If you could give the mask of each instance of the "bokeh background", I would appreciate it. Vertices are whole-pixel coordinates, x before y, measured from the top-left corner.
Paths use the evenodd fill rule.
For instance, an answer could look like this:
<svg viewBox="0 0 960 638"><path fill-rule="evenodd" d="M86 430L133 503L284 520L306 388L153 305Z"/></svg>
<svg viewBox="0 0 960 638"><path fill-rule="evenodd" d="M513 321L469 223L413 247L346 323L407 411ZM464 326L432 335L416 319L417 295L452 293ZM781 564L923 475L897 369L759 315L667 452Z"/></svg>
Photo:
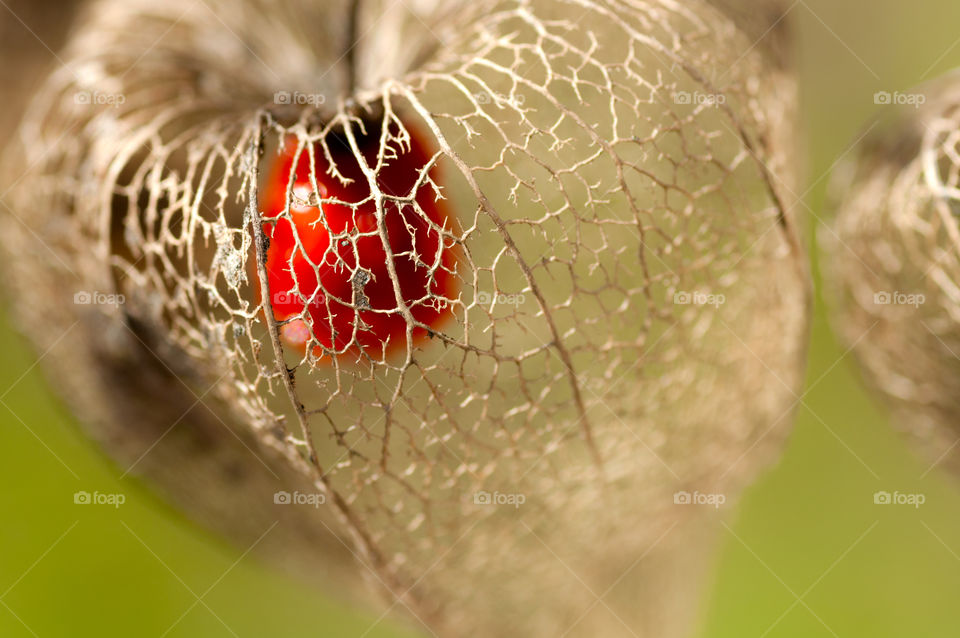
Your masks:
<svg viewBox="0 0 960 638"><path fill-rule="evenodd" d="M381 638L418 635L390 618L380 618L352 608L270 569L188 521L111 463L84 435L43 378L37 358L8 322L0 322L0 637L168 636L177 637L259 636ZM730 516L713 583L701 617L701 638L956 637L960 619L960 485L906 447L883 410L862 387L852 356L834 339L818 292L806 392L798 399L796 428L782 462L756 484ZM960 4L953 0L797 0L788 17L795 22L801 79L805 183L796 205L807 218L817 289L825 276L817 267L816 237L830 217L824 202L831 168L845 157L879 107L873 102L876 91L902 91L960 65ZM76 506L72 498L78 490L125 494L121 508ZM921 507L874 504L877 491L924 495Z"/></svg>

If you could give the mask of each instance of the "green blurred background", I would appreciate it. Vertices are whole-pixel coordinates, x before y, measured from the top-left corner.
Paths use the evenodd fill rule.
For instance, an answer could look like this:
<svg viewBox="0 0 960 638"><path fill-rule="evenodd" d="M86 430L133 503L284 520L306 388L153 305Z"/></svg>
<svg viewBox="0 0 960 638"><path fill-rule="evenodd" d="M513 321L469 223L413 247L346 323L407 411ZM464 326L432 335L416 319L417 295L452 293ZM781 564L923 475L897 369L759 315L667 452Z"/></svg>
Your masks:
<svg viewBox="0 0 960 638"><path fill-rule="evenodd" d="M0 450L0 637L147 636L193 637L240 636L292 636L381 637L410 635L393 622L350 609L262 565L190 523L120 471L90 443L45 382L35 355L7 322L0 322ZM751 489L730 519L711 594L702 613L702 638L956 636L960 631L960 495L956 483L907 450L885 413L863 390L851 356L834 341L819 296L808 372L808 389L798 410L795 431L781 463ZM874 92L903 90L960 65L960 4L955 0L800 0L789 13L798 28L807 190L799 209L809 217L809 243L813 248L818 225L825 219L824 198L830 168L843 157L876 110ZM122 509L74 506L73 493L79 490L126 494ZM873 493L880 490L925 494L922 507L873 505Z"/></svg>

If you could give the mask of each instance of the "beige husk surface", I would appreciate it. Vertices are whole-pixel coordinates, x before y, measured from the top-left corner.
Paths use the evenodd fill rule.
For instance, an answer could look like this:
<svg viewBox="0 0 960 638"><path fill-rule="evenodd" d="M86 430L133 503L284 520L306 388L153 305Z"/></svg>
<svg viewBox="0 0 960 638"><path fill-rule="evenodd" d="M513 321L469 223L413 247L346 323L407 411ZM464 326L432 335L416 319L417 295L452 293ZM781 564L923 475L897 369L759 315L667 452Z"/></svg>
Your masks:
<svg viewBox="0 0 960 638"><path fill-rule="evenodd" d="M343 99L350 73L343 56L347 3L105 0L89 5L51 74L33 98L5 161L12 215L2 242L14 310L25 332L46 355L50 374L96 437L131 474L144 477L197 519L316 580L345 597L379 591L382 607L424 623L440 636L679 636L689 630L715 539L718 516L711 507L675 504L675 493L722 494L728 502L776 457L786 434L803 366L809 300L806 269L793 215L783 203L792 186L794 86L783 58L754 43L764 29L742 29L709 4L663 0L568 0L364 3L359 22L354 96ZM332 367L283 348L259 278L262 248L257 189L281 139L293 132L304 149L333 133L353 135L363 113L395 119L397 134L382 141L381 156L405 140L407 125L432 137L442 177L435 186L460 221L450 238L462 247L455 317L427 344L382 363L339 357ZM318 108L274 104L276 91L325 96ZM319 507L274 504L280 491L323 495ZM485 504L483 495L517 501L523 505Z"/></svg>
<svg viewBox="0 0 960 638"><path fill-rule="evenodd" d="M895 414L896 422L924 452L930 461L956 472L960 467L957 445L960 433L960 235L960 75L955 72L917 89L900 92L905 105L888 107L854 157L838 170L832 185L835 215L831 230L820 233L830 273L827 281L832 292L836 328L857 356L867 381L885 398Z"/></svg>

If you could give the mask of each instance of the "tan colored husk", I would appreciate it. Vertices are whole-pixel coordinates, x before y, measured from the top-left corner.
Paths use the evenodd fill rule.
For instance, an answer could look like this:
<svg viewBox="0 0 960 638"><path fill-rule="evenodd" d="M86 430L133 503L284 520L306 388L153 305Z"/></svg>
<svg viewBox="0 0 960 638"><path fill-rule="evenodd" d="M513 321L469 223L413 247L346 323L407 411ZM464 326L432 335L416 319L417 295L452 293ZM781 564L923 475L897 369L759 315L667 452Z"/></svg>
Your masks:
<svg viewBox="0 0 960 638"><path fill-rule="evenodd" d="M960 74L953 73L927 85L890 95L890 99L911 103L887 108L852 160L839 168L831 186L836 216L831 228L820 232L827 261L825 280L831 292L836 326L846 343L854 350L867 380L895 411L896 422L934 462L956 471L960 468L956 447L960 432L960 230L958 226L960 171Z"/></svg>
<svg viewBox="0 0 960 638"><path fill-rule="evenodd" d="M348 595L362 596L359 580L372 582L393 609L421 621L442 636L679 636L689 629L716 536L717 516L710 507L676 504L676 493L721 494L728 502L776 456L786 433L802 372L809 300L803 253L786 200L791 186L793 87L788 71L719 11L701 2L558 0L451 3L366 3L358 25L356 94L344 99L350 75L343 57L344 3L103 0L92 5L20 128L21 145L7 155L14 211L24 223L2 237L20 324L54 364L53 375L98 437L131 472L149 477L192 515L245 543L260 539L259 548ZM267 293L256 284L264 254L256 197L262 172L283 136L297 133L305 150L339 128L352 135L363 112L396 119L400 133L381 147L402 143L407 125L432 135L444 178L436 187L459 217L462 293L453 303L458 317L429 344L388 362L318 364L281 348ZM280 491L322 494L320 508L274 504ZM83 292L122 295L120 305L73 303ZM277 104L276 91L312 97L317 108Z"/></svg>

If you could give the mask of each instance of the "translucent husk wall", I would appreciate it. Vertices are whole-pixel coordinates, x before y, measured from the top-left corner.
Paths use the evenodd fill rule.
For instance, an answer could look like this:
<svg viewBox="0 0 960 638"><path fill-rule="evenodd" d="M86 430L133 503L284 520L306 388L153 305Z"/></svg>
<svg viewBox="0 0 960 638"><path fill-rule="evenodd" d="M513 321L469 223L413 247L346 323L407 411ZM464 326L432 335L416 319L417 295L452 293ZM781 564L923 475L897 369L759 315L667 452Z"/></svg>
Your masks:
<svg viewBox="0 0 960 638"><path fill-rule="evenodd" d="M676 503L676 493L724 495L728 502L780 451L802 373L808 306L807 274L792 215L783 202L792 187L794 86L780 59L712 5L697 2L560 0L362 5L357 50L343 58L348 9L344 3L108 0L90 5L55 70L33 100L7 163L19 223L2 237L20 324L41 350L51 348L51 373L100 441L194 516L243 542L263 537L263 551L345 595L377 590L390 609L420 620L444 636L679 635L689 628L715 536L715 510ZM415 129L432 140L439 177L432 186L456 215L459 227L443 229L457 251L458 295L444 301L455 316L425 345L409 343L385 360L285 348L261 281L265 251L258 192L279 147L293 134L302 152L318 149L333 135L351 137L369 119L392 121L378 156L387 160ZM381 193L371 164L370 193L381 211L388 201L423 214L410 194ZM323 495L320 508L276 505L277 490ZM73 303L77 292L123 303ZM315 97L291 106L277 92ZM345 100L352 59L356 92Z"/></svg>

